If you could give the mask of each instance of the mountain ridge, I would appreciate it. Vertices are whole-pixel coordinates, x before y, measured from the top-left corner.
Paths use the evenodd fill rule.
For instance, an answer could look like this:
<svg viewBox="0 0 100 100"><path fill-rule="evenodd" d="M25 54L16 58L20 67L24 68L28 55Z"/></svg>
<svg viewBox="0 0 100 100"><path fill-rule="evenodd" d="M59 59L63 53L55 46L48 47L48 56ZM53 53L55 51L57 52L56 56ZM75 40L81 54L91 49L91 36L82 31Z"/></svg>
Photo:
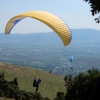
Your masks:
<svg viewBox="0 0 100 100"><path fill-rule="evenodd" d="M55 39L56 37L56 39L59 38L55 36L57 35L53 33L55 33L53 30L52 32L48 32L34 33L28 33L24 34L20 33L16 34L18 33L13 33L12 35L12 32L9 36L9 33L6 37L4 33L2 34L1 32L0 36L2 40L2 38L5 39L10 39L14 38L17 39L17 38L21 39L25 38L23 39L28 39L28 36L31 40L31 38L35 39L35 40L39 38L40 36L42 40L43 37L43 39L48 37L52 38L51 37ZM78 40L76 39L80 40L87 39L91 39L96 38L96 40L98 40L100 35L100 30L92 29L71 29L72 36L72 40ZM31 36L39 36L38 37L38 38L36 37L35 38Z"/></svg>

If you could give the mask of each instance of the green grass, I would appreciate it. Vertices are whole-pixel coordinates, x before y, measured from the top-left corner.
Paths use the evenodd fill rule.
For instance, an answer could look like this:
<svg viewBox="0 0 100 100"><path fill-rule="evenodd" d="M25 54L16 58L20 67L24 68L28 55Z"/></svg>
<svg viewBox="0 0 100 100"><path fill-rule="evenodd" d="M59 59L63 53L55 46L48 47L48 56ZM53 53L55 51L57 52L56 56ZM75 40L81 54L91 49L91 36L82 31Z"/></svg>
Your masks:
<svg viewBox="0 0 100 100"><path fill-rule="evenodd" d="M5 78L7 81L11 81L16 77L18 81L19 88L22 90L26 90L25 91L34 93L35 91L35 89L32 85L33 81L33 79L38 78L40 78L42 80L39 86L39 91L38 91L43 97L47 97L51 99L51 100L56 97L56 93L59 91L61 92L65 92L65 83L63 77L58 76L51 73L50 73L40 70L34 68L26 67L12 65L0 63L0 73L4 72L5 74Z"/></svg>

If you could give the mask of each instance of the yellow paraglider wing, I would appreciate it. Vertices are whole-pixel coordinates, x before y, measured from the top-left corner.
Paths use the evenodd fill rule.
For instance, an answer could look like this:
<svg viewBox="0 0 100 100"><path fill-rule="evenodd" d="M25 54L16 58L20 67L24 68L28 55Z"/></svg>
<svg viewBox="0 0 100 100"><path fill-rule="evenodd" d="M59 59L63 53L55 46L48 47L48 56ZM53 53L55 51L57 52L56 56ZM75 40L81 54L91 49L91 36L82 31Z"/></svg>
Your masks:
<svg viewBox="0 0 100 100"><path fill-rule="evenodd" d="M69 44L71 40L71 33L69 29L65 23L58 17L50 13L42 11L35 11L31 12L28 12L20 14L10 19L7 24L5 30L5 34L10 34L11 31L14 26L21 20L27 17L30 17L38 20L46 24L47 25L56 32L61 39L64 45L65 46Z"/></svg>

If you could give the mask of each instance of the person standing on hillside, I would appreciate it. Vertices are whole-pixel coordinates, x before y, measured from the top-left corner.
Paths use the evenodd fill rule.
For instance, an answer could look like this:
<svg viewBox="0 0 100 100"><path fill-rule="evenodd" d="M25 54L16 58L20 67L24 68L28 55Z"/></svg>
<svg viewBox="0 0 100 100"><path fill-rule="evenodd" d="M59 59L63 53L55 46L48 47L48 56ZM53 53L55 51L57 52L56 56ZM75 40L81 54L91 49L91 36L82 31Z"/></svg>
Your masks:
<svg viewBox="0 0 100 100"><path fill-rule="evenodd" d="M36 88L35 92L37 92L39 87L39 83L42 81L39 79L35 79L33 82L33 87L37 87Z"/></svg>

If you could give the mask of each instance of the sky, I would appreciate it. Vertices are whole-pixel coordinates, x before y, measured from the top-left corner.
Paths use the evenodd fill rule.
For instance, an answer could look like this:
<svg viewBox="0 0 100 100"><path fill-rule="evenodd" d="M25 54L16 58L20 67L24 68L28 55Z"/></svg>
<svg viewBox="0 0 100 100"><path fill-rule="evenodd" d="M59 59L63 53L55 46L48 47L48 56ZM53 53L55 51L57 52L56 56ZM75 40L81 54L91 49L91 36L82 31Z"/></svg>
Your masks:
<svg viewBox="0 0 100 100"><path fill-rule="evenodd" d="M65 21L67 25L68 25L70 29L90 28L91 28L95 29L100 30L100 24L97 24L94 19L98 16L92 16L90 11L91 9L88 3L82 0L0 0L0 33L4 33L5 29L5 27L8 21L13 17L24 12L33 11L44 11L49 12L59 17L64 21ZM16 26L12 29L11 33L20 33L39 32L49 32L53 30L41 22L37 20L30 18L26 18L15 25Z"/></svg>

